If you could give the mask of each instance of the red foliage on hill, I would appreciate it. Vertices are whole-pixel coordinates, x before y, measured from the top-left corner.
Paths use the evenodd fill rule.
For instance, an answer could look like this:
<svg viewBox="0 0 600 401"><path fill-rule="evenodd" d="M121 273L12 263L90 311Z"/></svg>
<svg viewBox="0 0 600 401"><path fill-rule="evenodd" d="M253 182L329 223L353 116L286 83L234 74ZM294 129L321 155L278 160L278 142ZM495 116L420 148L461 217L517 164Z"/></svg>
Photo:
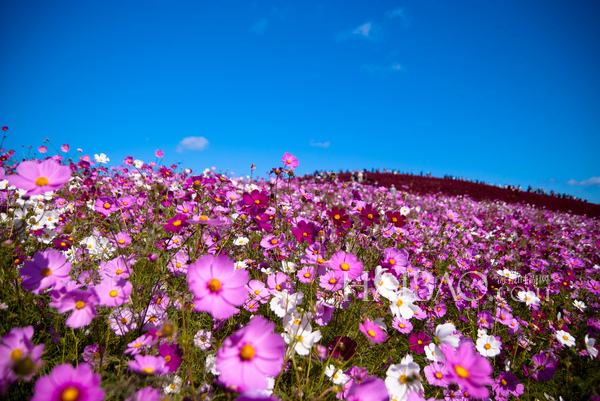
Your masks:
<svg viewBox="0 0 600 401"><path fill-rule="evenodd" d="M413 193L426 194L441 193L447 195L465 195L477 200L500 200L509 203L518 203L527 204L552 210L596 217L600 217L600 205L573 198L521 190L514 188L499 187L487 184L452 178L439 178L427 176L374 172L363 172L363 182L388 187L393 186L398 189ZM338 178L343 181L348 181L352 179L352 173L339 173Z"/></svg>

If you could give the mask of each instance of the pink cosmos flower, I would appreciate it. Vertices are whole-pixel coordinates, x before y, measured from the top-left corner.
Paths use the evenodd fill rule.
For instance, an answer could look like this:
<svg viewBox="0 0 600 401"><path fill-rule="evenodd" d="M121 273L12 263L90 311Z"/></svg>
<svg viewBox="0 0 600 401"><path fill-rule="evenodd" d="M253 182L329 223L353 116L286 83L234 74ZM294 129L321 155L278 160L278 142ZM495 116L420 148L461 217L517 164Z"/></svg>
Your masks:
<svg viewBox="0 0 600 401"><path fill-rule="evenodd" d="M128 364L129 369L137 373L145 375L162 375L168 373L168 370L166 366L165 360L162 356L140 355L136 355L133 361L129 361Z"/></svg>
<svg viewBox="0 0 600 401"><path fill-rule="evenodd" d="M328 263L327 262L328 267L343 277L345 274L351 281L361 276L363 269L363 265L361 261L353 254L342 251L339 251L332 255Z"/></svg>
<svg viewBox="0 0 600 401"><path fill-rule="evenodd" d="M359 329L365 336L370 341L377 344L385 342L387 338L387 334L383 327L379 324L368 319L366 319L361 323L359 325Z"/></svg>
<svg viewBox="0 0 600 401"><path fill-rule="evenodd" d="M70 148L70 145L68 144L62 144L61 147L61 151L65 152L65 153L69 152Z"/></svg>
<svg viewBox="0 0 600 401"><path fill-rule="evenodd" d="M446 380L451 383L455 383L459 386L461 390L468 392L471 397L479 399L483 399L489 397L489 392L486 386L494 383L491 377L492 368L488 360L477 352L472 342L464 341L456 349L451 346L444 344L441 347L445 360L445 366L447 373Z"/></svg>
<svg viewBox="0 0 600 401"><path fill-rule="evenodd" d="M160 149L156 149L155 152L155 157L160 158L164 157L164 151Z"/></svg>
<svg viewBox="0 0 600 401"><path fill-rule="evenodd" d="M47 153L48 149L47 146L43 145L42 145L38 147L38 152L42 154L43 154Z"/></svg>
<svg viewBox="0 0 600 401"><path fill-rule="evenodd" d="M132 291L132 285L130 281L123 279L114 279L106 276L100 283L93 288L100 300L101 305L111 307L119 306L129 301L129 298Z"/></svg>
<svg viewBox="0 0 600 401"><path fill-rule="evenodd" d="M332 291L337 291L343 288L344 280L340 275L333 271L329 271L322 275L319 279L319 283L321 287L327 290Z"/></svg>
<svg viewBox="0 0 600 401"><path fill-rule="evenodd" d="M99 302L98 298L94 292L76 289L68 292L57 300L52 302L52 306L57 308L60 313L64 313L71 312L65 323L68 327L75 328L80 328L89 325L96 315L96 311L95 307Z"/></svg>
<svg viewBox="0 0 600 401"><path fill-rule="evenodd" d="M293 155L288 152L285 152L282 158L282 161L285 166L293 170L299 166L299 162L297 158Z"/></svg>
<svg viewBox="0 0 600 401"><path fill-rule="evenodd" d="M99 271L102 277L109 277L115 279L115 280L128 278L130 275L130 270L129 266L135 262L132 258L128 259L122 256L119 256L111 260L101 262L99 267Z"/></svg>
<svg viewBox="0 0 600 401"><path fill-rule="evenodd" d="M374 377L369 377L360 383L356 382L353 383L348 392L346 399L348 401L389 401L389 395L385 383L382 379L372 376Z"/></svg>
<svg viewBox="0 0 600 401"><path fill-rule="evenodd" d="M37 160L30 160L21 162L16 169L17 174L6 177L10 184L20 189L26 190L28 195L34 195L57 190L63 187L66 182L68 182L71 176L71 171L69 167L64 166L52 159L48 159L41 162Z"/></svg>
<svg viewBox="0 0 600 401"><path fill-rule="evenodd" d="M225 339L222 346L218 351L216 358L216 367L220 374L219 378L227 386L234 388L239 391L245 391L266 390L268 383L266 378L277 376L281 371L285 349L284 339L278 334L274 332L275 325L261 316L256 316L244 327Z"/></svg>
<svg viewBox="0 0 600 401"><path fill-rule="evenodd" d="M182 353L180 349L177 344L171 344L163 343L158 347L158 351L160 355L164 358L166 366L168 372L172 373L176 372L180 365L182 361Z"/></svg>
<svg viewBox="0 0 600 401"><path fill-rule="evenodd" d="M32 326L22 327L18 327L12 328L9 333L0 339L0 391L2 391L4 386L13 382L18 378L28 381L32 378L39 369L42 363L41 356L45 348L45 344L35 345L32 340L34 331Z"/></svg>
<svg viewBox="0 0 600 401"><path fill-rule="evenodd" d="M94 207L95 210L105 216L109 216L112 213L118 210L118 205L116 199L112 197L101 197L96 200Z"/></svg>
<svg viewBox="0 0 600 401"><path fill-rule="evenodd" d="M131 396L126 399L126 401L160 401L162 392L157 389L148 386L143 388L139 390Z"/></svg>
<svg viewBox="0 0 600 401"><path fill-rule="evenodd" d="M132 238L131 240L131 236L128 233L124 232L120 232L115 235L115 240L117 247L122 248L124 248L131 244Z"/></svg>
<svg viewBox="0 0 600 401"><path fill-rule="evenodd" d="M177 214L166 222L163 226L164 226L165 231L174 233L179 232L183 229L188 226L188 221L187 215L183 214Z"/></svg>
<svg viewBox="0 0 600 401"><path fill-rule="evenodd" d="M407 319L395 317L394 318L391 326L401 333L406 334L410 333L412 331L413 327L412 323Z"/></svg>
<svg viewBox="0 0 600 401"><path fill-rule="evenodd" d="M445 366L440 363L434 362L424 368L424 372L428 382L434 386L447 387L448 383L445 378L447 376L447 372Z"/></svg>
<svg viewBox="0 0 600 401"><path fill-rule="evenodd" d="M86 363L82 363L74 367L69 364L62 364L57 366L46 376L40 378L36 383L33 397L31 401L100 401L104 399L104 392L101 387L101 375L94 373L92 367Z"/></svg>
<svg viewBox="0 0 600 401"><path fill-rule="evenodd" d="M49 249L42 252L36 252L32 260L26 263L20 271L20 274L23 279L22 285L26 289L38 295L43 290L49 288L54 288L63 286L69 279L69 274L72 267L61 252L53 249Z"/></svg>
<svg viewBox="0 0 600 401"><path fill-rule="evenodd" d="M305 266L297 272L297 277L300 282L305 284L310 283L314 281L315 275L315 271L314 267L310 266Z"/></svg>
<svg viewBox="0 0 600 401"><path fill-rule="evenodd" d="M421 355L425 353L424 349L431 343L431 339L426 333L422 332L411 333L408 340L409 342L409 350L417 354Z"/></svg>
<svg viewBox="0 0 600 401"><path fill-rule="evenodd" d="M249 276L247 270L235 270L233 261L224 255L218 256L206 255L189 265L187 279L190 290L194 295L194 302L195 310L209 313L216 319L225 319L239 313L238 307L244 303L248 296L246 288Z"/></svg>

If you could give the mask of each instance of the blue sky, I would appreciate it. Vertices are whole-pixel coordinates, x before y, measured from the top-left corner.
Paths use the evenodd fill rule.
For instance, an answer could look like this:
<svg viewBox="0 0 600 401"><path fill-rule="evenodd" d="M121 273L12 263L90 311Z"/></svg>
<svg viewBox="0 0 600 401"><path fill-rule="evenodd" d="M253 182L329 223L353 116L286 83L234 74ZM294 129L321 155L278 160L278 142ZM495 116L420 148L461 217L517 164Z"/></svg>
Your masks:
<svg viewBox="0 0 600 401"><path fill-rule="evenodd" d="M476 0L454 1L195 1L161 0L129 1L36 1L1 2L0 124L11 127L8 145L23 153L21 145L39 145L47 137L56 145L67 142L91 154L105 151L114 162L128 155L150 161L156 148L165 149L168 161L199 169L212 165L246 175L253 161L261 173L278 163L284 150L296 154L301 161L300 172L329 169L389 168L440 175L449 174L501 184L521 184L567 192L600 203L600 24L600 1L504 1ZM185 137L204 137L208 145L194 150L180 144Z"/></svg>

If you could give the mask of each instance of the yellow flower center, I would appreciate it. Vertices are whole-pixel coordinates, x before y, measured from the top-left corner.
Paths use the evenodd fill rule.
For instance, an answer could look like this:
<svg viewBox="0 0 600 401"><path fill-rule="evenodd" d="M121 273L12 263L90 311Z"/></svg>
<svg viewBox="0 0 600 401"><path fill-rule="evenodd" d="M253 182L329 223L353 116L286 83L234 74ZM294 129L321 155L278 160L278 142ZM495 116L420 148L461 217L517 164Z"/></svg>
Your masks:
<svg viewBox="0 0 600 401"><path fill-rule="evenodd" d="M501 378L501 383L504 387L505 386L508 384L506 380L504 378L502 380Z"/></svg>
<svg viewBox="0 0 600 401"><path fill-rule="evenodd" d="M335 220L339 220L341 218L340 214L335 214L334 217Z"/></svg>
<svg viewBox="0 0 600 401"><path fill-rule="evenodd" d="M119 275L123 273L123 270L121 268L117 268L115 271L115 274Z"/></svg>
<svg viewBox="0 0 600 401"><path fill-rule="evenodd" d="M164 358L167 363L171 361L172 358L171 355L167 355L165 356L164 357Z"/></svg>
<svg viewBox="0 0 600 401"><path fill-rule="evenodd" d="M344 271L348 271L350 268L349 264L345 262L343 262L340 266L340 268Z"/></svg>
<svg viewBox="0 0 600 401"><path fill-rule="evenodd" d="M270 243L274 245L278 243L277 239L271 239Z"/></svg>
<svg viewBox="0 0 600 401"><path fill-rule="evenodd" d="M277 291L281 291L282 287L280 284L276 284L275 288Z"/></svg>
<svg viewBox="0 0 600 401"><path fill-rule="evenodd" d="M125 242L125 240L123 239L119 239L118 242L120 244L124 244Z"/></svg>
<svg viewBox="0 0 600 401"><path fill-rule="evenodd" d="M399 382L402 384L406 384L408 381L408 376L403 374L399 376Z"/></svg>
<svg viewBox="0 0 600 401"><path fill-rule="evenodd" d="M222 283L218 279L214 278L209 281L208 286L209 290L214 293L219 291L222 287Z"/></svg>
<svg viewBox="0 0 600 401"><path fill-rule="evenodd" d="M152 367L144 367L143 369L142 367L142 372L146 374L150 374L154 373L155 369Z"/></svg>
<svg viewBox="0 0 600 401"><path fill-rule="evenodd" d="M402 299L398 299L396 302L396 304L399 308L400 307L403 305L403 301Z"/></svg>
<svg viewBox="0 0 600 401"><path fill-rule="evenodd" d="M569 339L570 338L566 335L562 335L564 336L562 337L564 341L568 341Z"/></svg>
<svg viewBox="0 0 600 401"><path fill-rule="evenodd" d="M399 326L400 328L404 328L407 326L403 323L400 323Z"/></svg>
<svg viewBox="0 0 600 401"><path fill-rule="evenodd" d="M367 216L369 219L373 219L373 217L374 217L372 213L368 213L370 214L367 214Z"/></svg>
<svg viewBox="0 0 600 401"><path fill-rule="evenodd" d="M257 205L259 205L261 203L259 199L256 199L255 201L254 199L254 203Z"/></svg>
<svg viewBox="0 0 600 401"><path fill-rule="evenodd" d="M465 379L469 377L470 375L469 371L467 369L460 365L456 365L454 368L457 375L461 378Z"/></svg>
<svg viewBox="0 0 600 401"><path fill-rule="evenodd" d="M256 289L258 290L254 290L254 294L257 295L261 294L260 293L260 290Z"/></svg>
<svg viewBox="0 0 600 401"><path fill-rule="evenodd" d="M74 401L78 400L79 396L79 391L76 387L72 386L70 386L64 389L61 395L61 401Z"/></svg>
<svg viewBox="0 0 600 401"><path fill-rule="evenodd" d="M309 272L306 272L302 275L306 278L310 278L310 276L311 276Z"/></svg>
<svg viewBox="0 0 600 401"><path fill-rule="evenodd" d="M208 221L209 219L210 218L206 215L202 215L198 218L202 221Z"/></svg>
<svg viewBox="0 0 600 401"><path fill-rule="evenodd" d="M114 298L118 296L118 291L115 289L114 289L110 291L109 294L110 297Z"/></svg>
<svg viewBox="0 0 600 401"><path fill-rule="evenodd" d="M485 349L488 350L492 348L491 344L490 343L486 343L484 346Z"/></svg>
<svg viewBox="0 0 600 401"><path fill-rule="evenodd" d="M255 356L256 352L255 348L251 345L249 344L245 344L241 349L239 355L241 359L245 361L249 361L253 359Z"/></svg>
<svg viewBox="0 0 600 401"><path fill-rule="evenodd" d="M80 300L75 303L75 308L78 310L80 310L84 308L85 306L85 302Z"/></svg>
<svg viewBox="0 0 600 401"><path fill-rule="evenodd" d="M110 209L111 205L110 203L106 202L103 204L103 207L106 209Z"/></svg>
<svg viewBox="0 0 600 401"><path fill-rule="evenodd" d="M49 181L47 177L41 176L35 180L35 184L38 186L45 186L49 184Z"/></svg>
<svg viewBox="0 0 600 401"><path fill-rule="evenodd" d="M177 227L181 225L182 223L182 221L178 219L176 220L171 224L176 227Z"/></svg>
<svg viewBox="0 0 600 401"><path fill-rule="evenodd" d="M395 265L396 263L395 259L391 258L390 260L389 258L389 264L391 265Z"/></svg>
<svg viewBox="0 0 600 401"><path fill-rule="evenodd" d="M423 343L423 342L420 338L418 341L417 339L417 344L420 345L424 344Z"/></svg>
<svg viewBox="0 0 600 401"><path fill-rule="evenodd" d="M334 284L338 281L334 278L330 278L329 281L330 284Z"/></svg>
<svg viewBox="0 0 600 401"><path fill-rule="evenodd" d="M10 357L13 362L16 362L20 360L22 356L23 352L20 348L16 348L11 352Z"/></svg>
<svg viewBox="0 0 600 401"><path fill-rule="evenodd" d="M51 275L52 274L52 270L48 267L42 268L40 272L43 277L47 277Z"/></svg>
<svg viewBox="0 0 600 401"><path fill-rule="evenodd" d="M437 379L441 379L443 377L442 373L438 371L438 372L435 373L435 376Z"/></svg>
<svg viewBox="0 0 600 401"><path fill-rule="evenodd" d="M371 329L370 328L367 332L367 334L371 337L375 337L376 335L375 331Z"/></svg>

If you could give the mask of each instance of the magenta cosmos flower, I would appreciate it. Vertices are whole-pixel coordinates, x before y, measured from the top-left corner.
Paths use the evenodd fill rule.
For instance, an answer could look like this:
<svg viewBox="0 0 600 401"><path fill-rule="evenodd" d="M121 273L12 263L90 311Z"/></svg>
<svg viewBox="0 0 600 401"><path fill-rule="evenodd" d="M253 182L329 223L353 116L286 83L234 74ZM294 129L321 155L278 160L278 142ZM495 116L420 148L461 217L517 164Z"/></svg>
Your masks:
<svg viewBox="0 0 600 401"><path fill-rule="evenodd" d="M68 364L57 365L50 373L50 374L39 379L36 383L32 401L101 401L104 397L104 392L100 386L101 378L99 374L95 374L89 364L83 363L76 368Z"/></svg>
<svg viewBox="0 0 600 401"><path fill-rule="evenodd" d="M167 367L165 359L161 356L143 355L136 355L133 360L128 362L129 369L137 373L145 375L163 375L169 372Z"/></svg>
<svg viewBox="0 0 600 401"><path fill-rule="evenodd" d="M350 387L346 401L388 401L389 397L387 389L384 381L376 377L369 377L360 383L355 383Z"/></svg>
<svg viewBox="0 0 600 401"><path fill-rule="evenodd" d="M293 155L288 152L285 152L282 158L282 161L285 166L293 170L299 166L299 162L297 158Z"/></svg>
<svg viewBox="0 0 600 401"><path fill-rule="evenodd" d="M42 252L36 252L32 261L27 262L19 272L23 280L22 284L24 288L37 294L45 289L50 288L62 287L65 282L69 280L69 274L72 267L65 257L60 251L50 249Z"/></svg>
<svg viewBox="0 0 600 401"><path fill-rule="evenodd" d="M216 368L220 374L220 381L225 385L233 388L240 392L260 390L266 389L268 385L267 378L277 376L281 371L285 349L285 344L282 337L274 331L275 325L261 316L256 316L244 327L225 339L216 356Z"/></svg>
<svg viewBox="0 0 600 401"><path fill-rule="evenodd" d="M489 392L486 386L494 383L491 377L492 368L488 360L475 351L475 348L472 342L464 341L456 349L451 346L446 345L442 345L442 349L445 359L445 364L447 376L446 378L449 382L458 384L462 391L466 391L472 398L483 399L489 397Z"/></svg>
<svg viewBox="0 0 600 401"><path fill-rule="evenodd" d="M377 344L385 342L387 338L387 334L382 326L366 318L362 323L359 324L359 329L367 338L370 341Z"/></svg>
<svg viewBox="0 0 600 401"><path fill-rule="evenodd" d="M20 189L26 190L28 195L42 194L49 191L54 191L63 187L66 182L68 182L71 176L71 171L69 167L64 166L52 159L48 159L41 162L37 160L22 161L16 169L17 174L13 175L7 176L9 183Z"/></svg>
<svg viewBox="0 0 600 401"><path fill-rule="evenodd" d="M347 274L347 277L351 280L358 278L362 274L363 270L363 264L354 254L341 251L334 253L328 262L328 267L334 271L342 276Z"/></svg>
<svg viewBox="0 0 600 401"><path fill-rule="evenodd" d="M246 287L249 278L247 270L235 270L233 261L223 255L219 256L205 255L189 266L187 277L188 285L194 296L194 302L195 310L209 313L216 319L226 319L238 313L238 308L246 301L248 294Z"/></svg>

